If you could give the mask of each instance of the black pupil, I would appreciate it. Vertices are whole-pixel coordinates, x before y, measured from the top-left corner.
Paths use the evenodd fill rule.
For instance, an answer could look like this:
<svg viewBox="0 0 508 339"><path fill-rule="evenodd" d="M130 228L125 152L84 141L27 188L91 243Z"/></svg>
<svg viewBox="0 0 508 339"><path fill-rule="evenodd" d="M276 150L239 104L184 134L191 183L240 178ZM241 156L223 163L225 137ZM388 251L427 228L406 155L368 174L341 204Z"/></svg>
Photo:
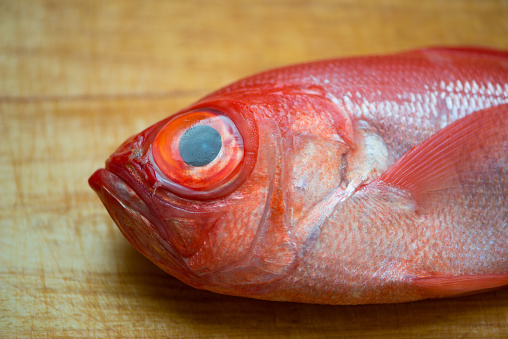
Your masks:
<svg viewBox="0 0 508 339"><path fill-rule="evenodd" d="M185 163L192 166L198 167L207 165L214 160L220 151L222 146L222 142L221 137L217 130L212 127L204 125L199 125L189 128L182 136L179 143L179 149L180 155Z"/></svg>

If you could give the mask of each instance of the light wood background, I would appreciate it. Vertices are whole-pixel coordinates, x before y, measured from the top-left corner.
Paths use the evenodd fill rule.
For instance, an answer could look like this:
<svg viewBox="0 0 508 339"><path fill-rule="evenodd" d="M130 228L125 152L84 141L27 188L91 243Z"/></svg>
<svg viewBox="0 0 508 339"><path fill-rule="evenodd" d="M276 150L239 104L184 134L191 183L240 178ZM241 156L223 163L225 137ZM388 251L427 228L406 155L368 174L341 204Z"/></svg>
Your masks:
<svg viewBox="0 0 508 339"><path fill-rule="evenodd" d="M219 295L191 288L164 273L135 251L122 236L87 183L88 177L124 139L219 87L242 77L265 69L292 63L332 57L391 52L432 45L481 45L508 49L508 2L489 0L406 1L398 0L352 0L138 1L42 1L0 0L0 337L260 337L283 336L303 337L394 338L414 337L427 338L508 338L508 290L455 299L426 301L407 304L344 307L268 302Z"/></svg>

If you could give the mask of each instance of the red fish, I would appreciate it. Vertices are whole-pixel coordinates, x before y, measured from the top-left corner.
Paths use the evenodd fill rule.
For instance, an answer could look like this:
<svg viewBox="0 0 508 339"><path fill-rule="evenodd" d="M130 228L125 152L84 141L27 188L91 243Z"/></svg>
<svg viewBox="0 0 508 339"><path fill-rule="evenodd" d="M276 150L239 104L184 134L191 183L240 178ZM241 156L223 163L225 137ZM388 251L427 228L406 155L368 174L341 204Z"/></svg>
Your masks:
<svg viewBox="0 0 508 339"><path fill-rule="evenodd" d="M508 52L479 49L435 48L390 55L321 61L272 70L232 83L125 141L106 162L106 168L95 171L89 182L126 238L145 256L171 275L194 287L225 294L272 300L330 304L394 303L475 293L508 285Z"/></svg>

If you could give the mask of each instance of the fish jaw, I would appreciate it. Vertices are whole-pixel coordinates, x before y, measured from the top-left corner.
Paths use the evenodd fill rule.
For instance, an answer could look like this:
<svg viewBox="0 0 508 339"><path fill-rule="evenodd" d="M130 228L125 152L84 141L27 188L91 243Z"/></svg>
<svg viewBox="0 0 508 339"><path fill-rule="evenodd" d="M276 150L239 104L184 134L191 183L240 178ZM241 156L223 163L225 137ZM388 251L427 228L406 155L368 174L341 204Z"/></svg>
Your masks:
<svg viewBox="0 0 508 339"><path fill-rule="evenodd" d="M117 226L128 241L140 252L161 268L167 272L183 281L187 281L192 274L182 257L164 238L157 229L156 225L153 221L154 217L150 210L146 204L129 184L113 172L107 169L98 169L89 179L89 184L99 197Z"/></svg>

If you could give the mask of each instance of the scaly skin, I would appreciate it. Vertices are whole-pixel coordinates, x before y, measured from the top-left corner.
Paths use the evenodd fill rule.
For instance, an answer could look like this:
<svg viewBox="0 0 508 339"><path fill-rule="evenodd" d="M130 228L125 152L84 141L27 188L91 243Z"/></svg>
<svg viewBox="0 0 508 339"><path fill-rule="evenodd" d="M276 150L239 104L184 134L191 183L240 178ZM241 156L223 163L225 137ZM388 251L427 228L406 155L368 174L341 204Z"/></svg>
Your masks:
<svg viewBox="0 0 508 339"><path fill-rule="evenodd" d="M383 179L383 174L407 152L455 121L488 107L499 106L495 116L507 117L508 89L508 55L502 52L466 50L433 49L386 56L324 61L277 69L247 78L209 95L181 112L210 107L229 115L244 137L252 162L246 162L240 183L222 196L209 198L181 197L166 186L151 155L151 145L168 118L128 140L109 159L104 170L97 171L90 179L90 184L97 192L122 232L137 249L160 267L189 285L221 293L273 300L334 304L382 303L411 301L432 297L449 296L508 284L508 234L507 141L504 133L497 145L472 153L467 170L457 171L444 188L425 195ZM470 289L436 289L424 279L444 276L448 285L450 277L495 277L495 282Z"/></svg>

